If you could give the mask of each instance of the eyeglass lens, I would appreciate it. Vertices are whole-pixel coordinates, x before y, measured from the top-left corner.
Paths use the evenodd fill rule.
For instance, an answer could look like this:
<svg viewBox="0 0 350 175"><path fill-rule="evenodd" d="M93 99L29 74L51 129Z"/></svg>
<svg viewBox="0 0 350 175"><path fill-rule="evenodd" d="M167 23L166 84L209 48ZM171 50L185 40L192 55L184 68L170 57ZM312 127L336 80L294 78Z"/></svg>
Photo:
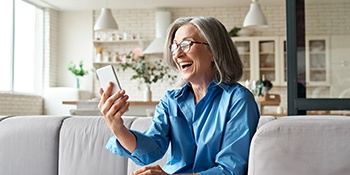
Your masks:
<svg viewBox="0 0 350 175"><path fill-rule="evenodd" d="M170 50L172 53L177 49L178 49L179 46L183 52L188 52L191 44L191 41L187 41L185 40L180 43L178 44L174 43L172 45L171 43Z"/></svg>

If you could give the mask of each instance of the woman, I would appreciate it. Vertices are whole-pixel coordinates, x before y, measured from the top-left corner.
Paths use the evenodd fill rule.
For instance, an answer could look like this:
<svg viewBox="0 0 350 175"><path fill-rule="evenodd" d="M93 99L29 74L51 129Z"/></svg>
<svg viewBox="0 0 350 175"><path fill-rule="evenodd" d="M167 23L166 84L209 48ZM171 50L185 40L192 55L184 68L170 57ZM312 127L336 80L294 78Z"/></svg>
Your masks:
<svg viewBox="0 0 350 175"><path fill-rule="evenodd" d="M133 175L150 174L211 174L215 175L222 174L242 174L246 173L251 138L255 132L259 117L259 112L252 93L237 82L242 77L242 64L236 49L224 26L216 19L212 17L187 17L177 19L171 24L166 43L169 47L166 52L167 60L170 65L178 70L184 83L180 89L168 91L156 107L152 125L143 133L129 130L123 125L122 115L129 108L128 97L123 89L110 97L111 86L104 92L100 90L102 96L99 107L109 127L115 136L110 139L106 146L111 152L121 156L127 156L139 165L147 165L161 158L169 148L168 161L164 167L156 166L146 166L134 172ZM122 99L115 103L118 98Z"/></svg>

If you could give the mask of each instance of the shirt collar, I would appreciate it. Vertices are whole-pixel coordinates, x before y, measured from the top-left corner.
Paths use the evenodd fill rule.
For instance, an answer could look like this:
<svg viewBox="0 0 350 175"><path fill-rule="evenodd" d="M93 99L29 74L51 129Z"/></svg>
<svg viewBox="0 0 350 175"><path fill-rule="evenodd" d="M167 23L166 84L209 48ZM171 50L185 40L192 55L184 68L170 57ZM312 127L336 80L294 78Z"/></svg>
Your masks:
<svg viewBox="0 0 350 175"><path fill-rule="evenodd" d="M216 80L212 80L209 84L207 88L208 88L208 91L213 88L215 87L219 87L226 91L228 91L230 87L231 86L223 83L218 84L218 81ZM181 88L180 88L178 92L175 94L175 98L178 98L184 95L185 92L187 92L191 90L191 85L188 83L187 83Z"/></svg>

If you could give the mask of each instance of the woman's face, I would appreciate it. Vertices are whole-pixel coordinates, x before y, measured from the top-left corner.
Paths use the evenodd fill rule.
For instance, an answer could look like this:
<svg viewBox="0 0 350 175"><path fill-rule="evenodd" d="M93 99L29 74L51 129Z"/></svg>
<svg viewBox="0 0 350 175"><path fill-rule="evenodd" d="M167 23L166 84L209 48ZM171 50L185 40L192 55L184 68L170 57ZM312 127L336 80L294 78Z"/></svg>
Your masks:
<svg viewBox="0 0 350 175"><path fill-rule="evenodd" d="M204 44L193 43L187 52L184 52L179 46L173 53L173 60L176 64L181 74L182 79L193 84L200 84L204 83L208 84L213 78L213 73L212 69L213 65L213 58L208 45ZM195 26L190 24L185 25L180 27L176 32L174 38L173 43L179 44L183 41L187 41L207 43L200 35L198 30Z"/></svg>

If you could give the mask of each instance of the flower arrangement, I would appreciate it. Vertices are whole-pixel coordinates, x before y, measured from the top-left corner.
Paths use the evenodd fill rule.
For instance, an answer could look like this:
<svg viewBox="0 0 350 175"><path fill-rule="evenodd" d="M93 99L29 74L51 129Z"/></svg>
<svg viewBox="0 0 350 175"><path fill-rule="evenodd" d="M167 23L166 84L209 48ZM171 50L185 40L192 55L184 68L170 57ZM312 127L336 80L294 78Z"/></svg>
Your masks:
<svg viewBox="0 0 350 175"><path fill-rule="evenodd" d="M82 77L88 74L89 72L89 71L84 69L84 65L82 60L81 60L78 65L72 62L72 61L67 65L67 69L71 72L76 76L76 88L80 89L80 84L79 77ZM93 71L93 69L90 70Z"/></svg>
<svg viewBox="0 0 350 175"><path fill-rule="evenodd" d="M141 54L139 50L134 50L128 53L123 61L119 64L124 72L127 69L131 69L136 73L132 75L131 80L140 79L148 86L153 83L155 83L159 81L163 81L165 79L171 80L171 82L174 82L177 76L169 74L170 70L170 68L164 64L162 60L157 60L153 62L149 61L146 60L144 55Z"/></svg>
<svg viewBox="0 0 350 175"><path fill-rule="evenodd" d="M83 67L84 65L83 66L83 61L81 60L78 65L77 65L71 61L68 65L67 68L70 72L71 72L76 76L80 76L82 77L88 74L89 72L89 71L84 69Z"/></svg>

